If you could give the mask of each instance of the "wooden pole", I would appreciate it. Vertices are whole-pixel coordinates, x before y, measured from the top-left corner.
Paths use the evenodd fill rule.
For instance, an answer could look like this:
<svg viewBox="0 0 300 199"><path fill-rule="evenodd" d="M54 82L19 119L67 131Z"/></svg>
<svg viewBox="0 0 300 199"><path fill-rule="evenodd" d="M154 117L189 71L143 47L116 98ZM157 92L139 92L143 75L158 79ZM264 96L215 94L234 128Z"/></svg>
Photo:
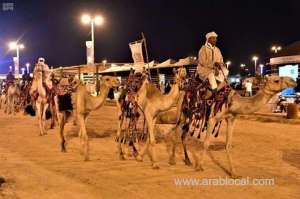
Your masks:
<svg viewBox="0 0 300 199"><path fill-rule="evenodd" d="M96 65L96 91L98 97L99 94L99 67L96 63L95 67Z"/></svg>
<svg viewBox="0 0 300 199"><path fill-rule="evenodd" d="M146 39L143 32L141 33L142 35L142 40L144 44L145 52L146 55L147 69L149 73L149 77L151 81L151 74L149 66L149 59L148 55L147 46Z"/></svg>
<svg viewBox="0 0 300 199"><path fill-rule="evenodd" d="M64 68L60 67L60 79L64 78L63 77L63 69Z"/></svg>
<svg viewBox="0 0 300 199"><path fill-rule="evenodd" d="M81 79L81 69L82 68L78 67L78 75L80 81Z"/></svg>

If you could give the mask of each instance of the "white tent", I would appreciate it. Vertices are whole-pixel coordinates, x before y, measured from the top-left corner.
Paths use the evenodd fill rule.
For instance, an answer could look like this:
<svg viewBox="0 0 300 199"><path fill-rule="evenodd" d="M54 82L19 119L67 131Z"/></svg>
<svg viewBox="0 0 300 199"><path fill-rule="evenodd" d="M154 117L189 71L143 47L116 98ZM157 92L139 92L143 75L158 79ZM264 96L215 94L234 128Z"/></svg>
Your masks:
<svg viewBox="0 0 300 199"><path fill-rule="evenodd" d="M134 68L133 65L128 64L120 65L112 64L110 68L107 69L100 72L99 72L100 74L103 73L117 72L130 71L132 67L133 68Z"/></svg>
<svg viewBox="0 0 300 199"><path fill-rule="evenodd" d="M172 59L169 59L157 65L156 68L171 67L172 67L173 64L177 62L176 61Z"/></svg>
<svg viewBox="0 0 300 199"><path fill-rule="evenodd" d="M172 65L177 66L192 65L197 65L197 57L190 57L192 56L181 59L177 62Z"/></svg>

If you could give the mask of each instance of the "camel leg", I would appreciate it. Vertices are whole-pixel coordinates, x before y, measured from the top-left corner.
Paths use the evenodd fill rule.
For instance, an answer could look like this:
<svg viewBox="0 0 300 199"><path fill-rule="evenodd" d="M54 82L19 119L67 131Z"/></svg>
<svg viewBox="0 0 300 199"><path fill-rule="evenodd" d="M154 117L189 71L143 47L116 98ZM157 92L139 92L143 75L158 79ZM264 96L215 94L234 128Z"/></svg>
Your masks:
<svg viewBox="0 0 300 199"><path fill-rule="evenodd" d="M181 130L181 139L184 153L184 157L183 162L184 160L185 165L189 166L193 165L192 164L189 158L187 150L187 146L185 140L189 132L185 129L183 129L183 126L182 128L184 121L180 121L180 123L181 124L177 125L177 131L180 132Z"/></svg>
<svg viewBox="0 0 300 199"><path fill-rule="evenodd" d="M63 112L59 115L62 115L58 118L60 118L59 121L60 130L61 144L61 150L62 152L66 152L66 148L65 146L66 142L64 132L64 128L66 121L66 114L67 113Z"/></svg>
<svg viewBox="0 0 300 199"><path fill-rule="evenodd" d="M236 118L232 117L226 119L227 121L227 128L226 145L226 152L229 165L229 170L231 177L237 177L235 173L235 170L232 163L231 151L232 147L232 139L234 124L235 124Z"/></svg>
<svg viewBox="0 0 300 199"><path fill-rule="evenodd" d="M48 103L44 104L43 105L42 111L43 109L42 114L42 121L41 119L42 123L42 128L44 136L46 133L47 135L46 130L46 112L49 105Z"/></svg>
<svg viewBox="0 0 300 199"><path fill-rule="evenodd" d="M216 123L216 122L215 118L210 118L208 122L208 127L204 141L204 148L202 152L200 157L200 161L196 160L195 166L195 170L198 171L203 171L203 166L204 160L207 155L208 149L209 149L210 141L213 130Z"/></svg>
<svg viewBox="0 0 300 199"><path fill-rule="evenodd" d="M174 134L170 136L171 145L168 151L169 153L169 162L167 162L171 165L175 165L176 163L175 153L176 151L176 136L179 129L178 130L178 126L176 126L175 129L175 136ZM172 134L173 129L171 132Z"/></svg>
<svg viewBox="0 0 300 199"><path fill-rule="evenodd" d="M8 114L12 114L12 98L10 95L9 99L8 108Z"/></svg>
<svg viewBox="0 0 300 199"><path fill-rule="evenodd" d="M159 167L156 156L155 144L155 140L154 127L155 123L151 117L149 118L150 117L146 118L149 134L149 143L147 148L148 148L150 158L152 162L152 168L155 169L159 169Z"/></svg>
<svg viewBox="0 0 300 199"><path fill-rule="evenodd" d="M15 115L15 97L13 96L11 100L11 106L10 107L11 111L10 111L12 115Z"/></svg>
<svg viewBox="0 0 300 199"><path fill-rule="evenodd" d="M81 115L77 118L80 124L80 130L81 136L80 136L83 143L83 150L84 156L84 160L87 161L89 160L89 142L87 133L86 128L85 122L86 116Z"/></svg>
<svg viewBox="0 0 300 199"><path fill-rule="evenodd" d="M44 135L43 134L42 125L42 114L41 107L41 103L37 102L36 103L36 109L37 115L39 126L40 132L40 136Z"/></svg>
<svg viewBox="0 0 300 199"><path fill-rule="evenodd" d="M183 147L184 153L184 161L185 165L189 166L193 165L192 164L189 158L187 150L187 146L185 140L188 133L188 131L184 130L181 137Z"/></svg>
<svg viewBox="0 0 300 199"><path fill-rule="evenodd" d="M117 135L116 140L118 143L117 142L118 146L118 149L119 157L121 160L125 160L124 154L122 150L122 140L121 135L122 131L122 127L124 119L124 117L120 116L118 120L118 124Z"/></svg>

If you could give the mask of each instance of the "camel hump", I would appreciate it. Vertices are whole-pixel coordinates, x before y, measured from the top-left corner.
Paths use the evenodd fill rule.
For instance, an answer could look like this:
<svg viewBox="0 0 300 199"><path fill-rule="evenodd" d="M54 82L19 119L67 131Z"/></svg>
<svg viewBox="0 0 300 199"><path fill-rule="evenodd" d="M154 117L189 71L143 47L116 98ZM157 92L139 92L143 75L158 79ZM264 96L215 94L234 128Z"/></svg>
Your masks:
<svg viewBox="0 0 300 199"><path fill-rule="evenodd" d="M151 84L148 84L146 88L146 97L150 99L156 97L160 96L160 90L155 86Z"/></svg>

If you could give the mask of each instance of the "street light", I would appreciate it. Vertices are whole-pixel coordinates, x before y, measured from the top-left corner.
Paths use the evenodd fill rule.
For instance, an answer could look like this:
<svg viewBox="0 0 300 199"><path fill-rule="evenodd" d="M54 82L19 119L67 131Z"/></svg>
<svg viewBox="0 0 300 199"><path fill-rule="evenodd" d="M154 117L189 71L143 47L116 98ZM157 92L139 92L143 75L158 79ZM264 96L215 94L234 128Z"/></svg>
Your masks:
<svg viewBox="0 0 300 199"><path fill-rule="evenodd" d="M263 69L264 65L262 64L258 65L260 66L260 73L262 77L263 75Z"/></svg>
<svg viewBox="0 0 300 199"><path fill-rule="evenodd" d="M243 68L247 65L244 64L241 64L240 67Z"/></svg>
<svg viewBox="0 0 300 199"><path fill-rule="evenodd" d="M273 50L275 54L283 48L280 46L272 46L271 48L272 52Z"/></svg>
<svg viewBox="0 0 300 199"><path fill-rule="evenodd" d="M20 49L24 49L24 45L22 44L17 43L19 42L13 41L15 42L10 42L8 45L9 49L12 50L16 50L17 56L17 60L15 64L15 73L17 77L19 74L19 51Z"/></svg>
<svg viewBox="0 0 300 199"><path fill-rule="evenodd" d="M26 70L28 74L30 74L29 67L30 67L30 63L28 61L26 64Z"/></svg>
<svg viewBox="0 0 300 199"><path fill-rule="evenodd" d="M231 61L227 61L226 64L227 68L229 68L229 66L231 63Z"/></svg>
<svg viewBox="0 0 300 199"><path fill-rule="evenodd" d="M257 56L253 56L252 59L254 62L254 71L256 74L256 69L258 57Z"/></svg>
<svg viewBox="0 0 300 199"><path fill-rule="evenodd" d="M21 68L22 74L23 76L25 73L25 68L23 67Z"/></svg>
<svg viewBox="0 0 300 199"><path fill-rule="evenodd" d="M95 16L93 19L90 15L84 14L83 16L82 14L81 20L83 24L90 24L91 26L91 40L92 44L91 51L91 63L94 64L94 58L95 60L94 55L94 25L103 25L104 21L104 18L101 16Z"/></svg>

